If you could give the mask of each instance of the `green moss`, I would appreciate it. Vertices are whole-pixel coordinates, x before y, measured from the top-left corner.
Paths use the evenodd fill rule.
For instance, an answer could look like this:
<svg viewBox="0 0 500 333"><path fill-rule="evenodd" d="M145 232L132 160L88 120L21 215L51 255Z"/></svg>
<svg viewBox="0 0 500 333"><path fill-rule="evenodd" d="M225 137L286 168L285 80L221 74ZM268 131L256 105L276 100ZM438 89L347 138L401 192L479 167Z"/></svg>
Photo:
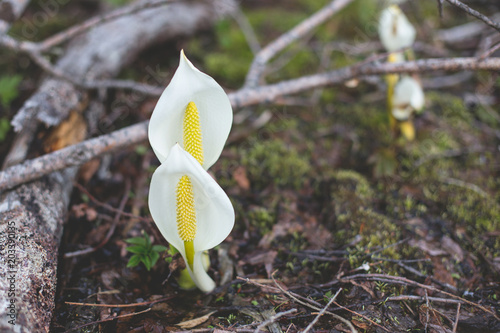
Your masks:
<svg viewBox="0 0 500 333"><path fill-rule="evenodd" d="M263 207L256 207L247 213L247 218L250 225L256 228L261 235L263 235L271 231L276 219L274 213L267 209Z"/></svg>
<svg viewBox="0 0 500 333"><path fill-rule="evenodd" d="M374 193L369 183L365 177L358 173L352 170L339 170L334 173L333 177L338 181L344 184L343 186L348 186L354 188L354 194L363 200L371 199L374 197Z"/></svg>
<svg viewBox="0 0 500 333"><path fill-rule="evenodd" d="M500 255L500 243L498 237L491 237L485 236L485 233L491 233L500 230L500 205L490 198L484 197L471 189L463 188L457 190L456 186L450 185L444 185L441 189L446 190L446 207L445 216L450 220L455 222L457 226L464 226L468 232L468 235L472 236L472 245L476 250L488 257L496 257Z"/></svg>
<svg viewBox="0 0 500 333"><path fill-rule="evenodd" d="M231 87L239 87L243 81L253 58L252 53L248 45L245 37L241 30L233 20L220 20L215 27L215 37L216 43L213 45L206 45L198 39L192 39L187 47L192 55L202 60L208 73L217 80ZM207 47L215 49L207 52Z"/></svg>
<svg viewBox="0 0 500 333"><path fill-rule="evenodd" d="M245 166L251 180L251 184L260 188L264 187L271 183L283 187L289 187L297 189L304 183L307 173L311 171L309 156L298 152L294 147L279 139L264 141L254 139L249 144L249 148L241 153L241 163Z"/></svg>
<svg viewBox="0 0 500 333"><path fill-rule="evenodd" d="M224 78L224 81L229 85L235 87L239 85L243 82L249 67L249 63L244 61L234 61L237 56L227 53L218 52L214 52L205 56L204 60L207 71L211 73L213 77L218 78Z"/></svg>
<svg viewBox="0 0 500 333"><path fill-rule="evenodd" d="M319 60L316 54L310 50L305 50L299 46L294 46L295 50L293 51L293 55L286 64L286 65L273 75L269 75L269 81L280 81L289 78L295 78L304 75L316 72L318 71L318 66Z"/></svg>
<svg viewBox="0 0 500 333"><path fill-rule="evenodd" d="M462 99L450 94L431 92L426 92L426 96L427 104L430 105L428 111L432 112L436 116L438 121L446 120L446 125L454 129L470 132L473 132L472 124L474 123L474 117L467 108L463 100Z"/></svg>
<svg viewBox="0 0 500 333"><path fill-rule="evenodd" d="M251 11L247 11L247 16L250 23L258 35L262 37L262 43L266 43L277 37L281 34L289 30L309 16L307 12L301 11L287 11L285 15L282 8L267 8L265 9L258 9Z"/></svg>

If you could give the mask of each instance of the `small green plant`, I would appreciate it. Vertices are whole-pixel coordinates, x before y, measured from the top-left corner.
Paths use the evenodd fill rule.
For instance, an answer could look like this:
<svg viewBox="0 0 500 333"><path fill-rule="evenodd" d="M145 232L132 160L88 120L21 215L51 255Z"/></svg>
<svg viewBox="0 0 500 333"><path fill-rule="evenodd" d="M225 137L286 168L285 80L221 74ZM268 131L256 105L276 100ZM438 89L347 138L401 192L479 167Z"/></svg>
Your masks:
<svg viewBox="0 0 500 333"><path fill-rule="evenodd" d="M329 302L334 295L334 293L330 290L331 291L327 291L324 295L323 298L324 296L324 301L327 302Z"/></svg>
<svg viewBox="0 0 500 333"><path fill-rule="evenodd" d="M237 318L235 314L231 313L230 313L227 318L223 317L219 317L219 319L224 320L230 325L231 325L236 322L236 321Z"/></svg>
<svg viewBox="0 0 500 333"><path fill-rule="evenodd" d="M10 105L11 101L15 99L18 95L18 87L22 80L22 76L18 75L14 75L10 76L4 76L0 77L0 101L2 105L6 108Z"/></svg>
<svg viewBox="0 0 500 333"><path fill-rule="evenodd" d="M4 117L0 118L0 142L4 141L10 129L10 123L8 118L7 117Z"/></svg>
<svg viewBox="0 0 500 333"><path fill-rule="evenodd" d="M158 260L160 256L160 252L167 250L167 247L160 245L152 245L148 234L144 232L142 237L136 237L125 240L128 243L134 245L127 248L128 252L134 253L130 259L127 265L128 268L138 266L141 261L148 271L155 265Z"/></svg>

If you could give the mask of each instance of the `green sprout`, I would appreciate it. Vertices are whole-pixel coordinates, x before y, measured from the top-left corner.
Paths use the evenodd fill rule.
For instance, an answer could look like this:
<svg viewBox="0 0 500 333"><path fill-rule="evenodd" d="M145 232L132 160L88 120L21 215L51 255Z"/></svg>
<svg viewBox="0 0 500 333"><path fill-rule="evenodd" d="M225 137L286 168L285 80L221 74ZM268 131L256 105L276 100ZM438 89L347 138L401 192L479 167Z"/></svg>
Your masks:
<svg viewBox="0 0 500 333"><path fill-rule="evenodd" d="M129 268L138 266L141 261L148 271L155 265L158 260L160 256L160 252L167 250L167 247L160 245L152 245L148 234L144 232L142 237L135 237L124 240L134 246L127 247L128 252L134 253L128 262L127 267Z"/></svg>

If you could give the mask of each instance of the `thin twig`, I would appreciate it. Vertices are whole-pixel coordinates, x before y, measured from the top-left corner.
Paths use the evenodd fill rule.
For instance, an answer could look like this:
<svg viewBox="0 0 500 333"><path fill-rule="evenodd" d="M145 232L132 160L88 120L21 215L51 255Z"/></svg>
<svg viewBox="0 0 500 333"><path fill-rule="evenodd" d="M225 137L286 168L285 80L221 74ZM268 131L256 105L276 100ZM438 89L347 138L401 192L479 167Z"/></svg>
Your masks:
<svg viewBox="0 0 500 333"><path fill-rule="evenodd" d="M397 265L414 274L418 276L426 279L430 279L433 282L437 284L454 292L458 292L457 288L447 283L443 283L432 277L421 273L417 270L401 262L397 262Z"/></svg>
<svg viewBox="0 0 500 333"><path fill-rule="evenodd" d="M150 308L149 308L142 311L132 313L108 318L101 320L88 323L72 328L64 332L70 332L81 329L81 328L106 322L124 318L133 316L145 313L150 311L152 309Z"/></svg>
<svg viewBox="0 0 500 333"><path fill-rule="evenodd" d="M481 55L480 54L479 59L483 60L489 57L498 50L500 49L500 43L498 43L486 51Z"/></svg>
<svg viewBox="0 0 500 333"><path fill-rule="evenodd" d="M277 314L270 317L270 318L263 322L259 324L259 325L254 331L254 333L259 333L261 330L262 329L268 325L273 323L278 319L283 316L291 314L297 312L297 309L291 309L286 311L278 313Z"/></svg>
<svg viewBox="0 0 500 333"><path fill-rule="evenodd" d="M370 75L377 75L393 73L415 73L442 70L448 71L471 70L500 70L500 58L489 58L481 61L476 58L433 59L428 59L398 63L368 64L361 66L355 65L320 74L306 76L296 79L283 81L279 83L251 88L243 88L228 95L234 108L274 101L280 96L292 94L324 86L342 83L350 79ZM102 154L120 149L146 140L148 122L146 121L103 136L82 142L25 162L19 165L14 165L0 173L0 191L11 188L18 185L41 177L54 171L60 170L70 166L80 165ZM162 89L153 86L126 81L111 81L126 83L127 88L145 93L160 93ZM96 88L103 87L112 87L109 81L95 81L86 83L89 87Z"/></svg>
<svg viewBox="0 0 500 333"><path fill-rule="evenodd" d="M455 6L461 9L467 13L473 16L482 21L491 27L495 29L500 32L500 23L495 22L491 20L486 16L471 8L465 4L457 0L446 0L446 1Z"/></svg>
<svg viewBox="0 0 500 333"><path fill-rule="evenodd" d="M113 212L123 214L121 215L141 220L147 222L151 222L151 219L139 216L129 213L123 211L119 209L115 208L108 204L104 203L103 203L98 200L92 195L81 185L75 182L74 185L76 187L86 195L87 195L89 199L95 203L95 204Z"/></svg>
<svg viewBox="0 0 500 333"><path fill-rule="evenodd" d="M109 229L105 237L101 242L101 243L94 247L89 247L89 248L73 252L65 253L64 258L74 257L91 253L103 247L109 240L114 233L115 230L121 216L123 215L125 206L128 200L131 186L131 183L129 179L126 179L125 184L125 188L124 193L117 212Z"/></svg>
<svg viewBox="0 0 500 333"><path fill-rule="evenodd" d="M383 301L384 303L388 301L395 301L412 300L427 301L427 300L440 303L455 304L463 304L464 302L460 300L442 298L434 297L427 297L411 295L401 295L399 296L390 296L384 299Z"/></svg>
<svg viewBox="0 0 500 333"><path fill-rule="evenodd" d="M354 0L334 0L315 14L309 17L298 25L275 40L260 51L255 57L251 65L246 77L244 86L249 87L254 87L259 85L259 80L262 72L267 62L278 53L295 41L299 39L316 27L323 23L329 18Z"/></svg>
<svg viewBox="0 0 500 333"><path fill-rule="evenodd" d="M151 305L169 300L173 298L172 296L168 296L170 297L165 297L154 301L150 301L137 303L123 304L101 304L89 303L69 302L65 302L65 304L71 305L82 306L99 307L118 308L137 307L142 306Z"/></svg>
<svg viewBox="0 0 500 333"><path fill-rule="evenodd" d="M55 46L61 44L82 33L103 23L146 9L156 8L172 2L174 0L148 0L146 1L141 1L126 7L119 8L109 13L99 16L93 17L80 24L73 26L46 39L41 42L37 43L37 50L40 52L46 51Z"/></svg>
<svg viewBox="0 0 500 333"><path fill-rule="evenodd" d="M383 329L384 331L389 332L390 332L388 329L382 326L374 321L368 317L357 312L349 309L348 308L341 305L336 302L333 303L342 309L352 313L368 321L374 325L379 327Z"/></svg>
<svg viewBox="0 0 500 333"><path fill-rule="evenodd" d="M494 316L498 321L500 319L495 312L483 306L463 298L450 293L446 292L435 287L419 283L415 281L402 277L383 274L358 274L350 276L343 277L337 282L346 282L350 280L355 280L359 279L364 280L369 280L380 281L397 284L410 285L432 291L440 293L452 298L462 301L462 302L478 308Z"/></svg>
<svg viewBox="0 0 500 333"><path fill-rule="evenodd" d="M427 290L424 290L425 295L426 307L426 316L425 327L424 329L425 333L427 333L428 326L429 320L429 302Z"/></svg>
<svg viewBox="0 0 500 333"><path fill-rule="evenodd" d="M69 146L42 156L8 168L0 173L0 191L11 188L17 185L40 177L51 172L63 169L67 167L81 165L96 157L108 152L114 151L146 140L147 136L147 122L136 124L106 135L84 141L75 145Z"/></svg>
<svg viewBox="0 0 500 333"><path fill-rule="evenodd" d="M339 294L342 290L342 288L339 288L339 289L335 294L328 302L326 306L321 309L321 310L314 319L306 328L302 333L307 333L316 323L319 319L325 312L335 300Z"/></svg>
<svg viewBox="0 0 500 333"><path fill-rule="evenodd" d="M237 280L242 280L253 285L270 290L277 293L282 293L286 295L290 298L294 300L294 301L307 307L319 311L323 308L316 302L307 298L305 302L301 300L296 296L299 296L285 290L277 283L273 276L272 276L274 284L278 287L274 287L262 284L254 280L248 278L238 277ZM344 318L333 313L328 311L324 312L330 315L336 319L345 323L351 330L351 332L356 333L358 332L354 327L351 322L350 322Z"/></svg>
<svg viewBox="0 0 500 333"><path fill-rule="evenodd" d="M300 300L289 292L283 289L277 282L274 277L274 272L271 276L271 277L274 283L281 291L283 293L293 299L300 304L319 311L323 310L320 307L313 305L308 302L305 302ZM346 324L350 328L353 333L357 333L357 331L354 327L351 322L344 318L338 315L331 312L325 310L324 313L327 313L336 319L341 321Z"/></svg>
<svg viewBox="0 0 500 333"><path fill-rule="evenodd" d="M281 96L309 90L324 86L343 83L351 79L367 76L389 74L434 72L439 70L452 72L466 70L484 70L495 71L500 69L500 58L489 58L482 60L475 57L468 58L439 58L423 59L398 63L377 63L367 64L363 62L328 72L306 76L300 78L282 81L278 83L254 87L245 87L232 94L233 107L241 107L263 102L272 101ZM64 75L60 78L68 80L75 85L85 89L106 89L113 88L130 90L158 97L163 92L163 88L128 80L106 80L80 81L74 78L68 78Z"/></svg>
<svg viewBox="0 0 500 333"><path fill-rule="evenodd" d="M261 47L257 37L253 28L248 20L246 16L241 9L239 5L238 7L231 15L239 26L247 42L247 43L253 54L257 54L261 49Z"/></svg>
<svg viewBox="0 0 500 333"><path fill-rule="evenodd" d="M457 306L456 318L454 323L453 326L452 333L456 333L458 325L460 313L460 309L461 305L460 302Z"/></svg>

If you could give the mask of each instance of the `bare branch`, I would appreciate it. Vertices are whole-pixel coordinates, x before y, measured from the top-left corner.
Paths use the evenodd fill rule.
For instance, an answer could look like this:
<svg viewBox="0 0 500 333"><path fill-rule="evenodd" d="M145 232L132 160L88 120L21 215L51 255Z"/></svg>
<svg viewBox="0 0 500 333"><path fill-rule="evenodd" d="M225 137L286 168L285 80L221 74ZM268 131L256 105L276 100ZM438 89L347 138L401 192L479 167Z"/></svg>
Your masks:
<svg viewBox="0 0 500 333"><path fill-rule="evenodd" d="M319 319L327 310L330 306L335 300L339 294L342 290L342 288L338 288L340 289L337 291L333 297L331 297L326 306L321 309L321 310L314 319L306 328L303 332L303 333L307 333L311 329Z"/></svg>
<svg viewBox="0 0 500 333"><path fill-rule="evenodd" d="M261 50L255 57L247 74L244 86L247 87L254 87L259 84L259 80L267 62L275 55L281 51L293 42L299 39L316 27L323 23L329 18L354 0L335 0L316 13L302 22L291 30L284 34Z"/></svg>
<svg viewBox="0 0 500 333"><path fill-rule="evenodd" d="M354 78L369 75L377 75L393 73L415 73L441 70L448 71L471 70L500 70L500 58L489 58L481 61L476 58L455 58L453 59L429 59L393 64L389 63L377 64L356 65L332 71L254 88L244 88L229 95L233 108L237 108L265 102L271 102L281 96L292 94L328 85L338 84ZM51 172L71 166L80 165L104 153L114 151L147 140L147 121L125 128L107 135L100 136L11 167L0 173L0 191L4 190L40 177ZM138 84L144 91L153 91L162 93L158 87ZM95 87L101 87L99 82L108 82L106 81L94 81ZM129 88L135 88L136 83Z"/></svg>
<svg viewBox="0 0 500 333"><path fill-rule="evenodd" d="M247 42L247 43L253 54L257 54L261 50L261 46L256 35L254 30L247 18L238 5L237 11L236 9L232 15L232 16L236 22L239 26Z"/></svg>
<svg viewBox="0 0 500 333"><path fill-rule="evenodd" d="M491 71L500 70L500 58L479 59L470 56L469 58L447 58L427 59L398 63L384 63L368 64L364 62L327 72L284 81L274 84L252 87L244 87L238 91L229 95L234 107L242 107L261 102L270 102L281 96L308 90L322 86L341 83L353 78L365 76L395 73L418 73L435 71L439 70L452 72L466 70L487 70ZM75 85L88 89L114 88L131 90L154 96L159 96L165 88L126 80L99 80L79 82L72 78L67 78L72 80Z"/></svg>
<svg viewBox="0 0 500 333"><path fill-rule="evenodd" d="M259 324L259 325L254 331L254 333L262 332L261 331L262 329L268 325L275 322L278 319L283 316L291 314L297 312L297 309L294 308L283 312L277 313L277 314L272 316L267 320Z"/></svg>
<svg viewBox="0 0 500 333"><path fill-rule="evenodd" d="M492 21L486 16L471 8L465 4L457 0L446 0L446 1L455 6L461 9L471 15L482 21L491 27L495 29L500 32L500 23Z"/></svg>
<svg viewBox="0 0 500 333"><path fill-rule="evenodd" d="M42 175L71 166L81 165L94 157L126 146L135 144L144 140L147 136L147 122L143 122L138 124L121 129L110 134L91 139L56 151L11 167L0 173L0 190L9 189L18 184L41 177Z"/></svg>
<svg viewBox="0 0 500 333"><path fill-rule="evenodd" d="M119 8L107 14L100 16L93 17L80 24L71 27L48 38L41 42L37 43L37 51L42 52L67 41L76 36L96 26L123 16L135 13L144 9L154 8L162 6L168 3L174 2L176 0L149 0L147 1L141 1L129 6Z"/></svg>

